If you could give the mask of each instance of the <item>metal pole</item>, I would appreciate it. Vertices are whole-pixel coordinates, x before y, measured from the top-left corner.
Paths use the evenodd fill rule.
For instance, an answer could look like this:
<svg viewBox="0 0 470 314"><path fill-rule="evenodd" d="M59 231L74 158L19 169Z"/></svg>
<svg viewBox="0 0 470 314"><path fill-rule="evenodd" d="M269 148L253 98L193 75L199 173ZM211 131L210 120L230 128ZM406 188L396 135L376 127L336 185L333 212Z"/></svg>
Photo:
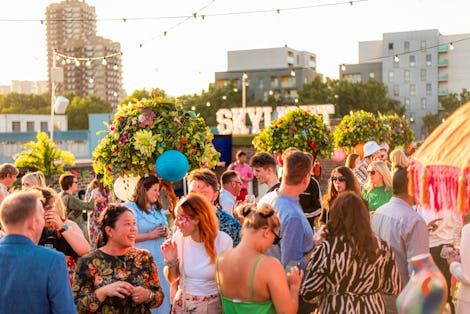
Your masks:
<svg viewBox="0 0 470 314"><path fill-rule="evenodd" d="M50 137L51 141L53 141L54 133L54 115L55 109L54 111L55 91L56 86L55 83L55 79L53 73L56 67L56 53L55 49L53 49L52 60L52 67L50 71L51 87L51 112L50 114L51 118L50 133Z"/></svg>
<svg viewBox="0 0 470 314"><path fill-rule="evenodd" d="M248 77L246 73L244 72L242 76L242 108L245 109L246 107L246 80Z"/></svg>

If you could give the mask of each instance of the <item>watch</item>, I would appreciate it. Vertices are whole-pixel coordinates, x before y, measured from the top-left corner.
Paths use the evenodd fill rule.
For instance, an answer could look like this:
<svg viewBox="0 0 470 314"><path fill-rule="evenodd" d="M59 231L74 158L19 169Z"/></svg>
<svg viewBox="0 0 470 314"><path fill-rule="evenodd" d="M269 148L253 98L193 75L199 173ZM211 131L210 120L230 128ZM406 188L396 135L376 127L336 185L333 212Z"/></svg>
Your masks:
<svg viewBox="0 0 470 314"><path fill-rule="evenodd" d="M59 233L61 234L69 229L69 226L66 224L62 224L64 225L60 228Z"/></svg>

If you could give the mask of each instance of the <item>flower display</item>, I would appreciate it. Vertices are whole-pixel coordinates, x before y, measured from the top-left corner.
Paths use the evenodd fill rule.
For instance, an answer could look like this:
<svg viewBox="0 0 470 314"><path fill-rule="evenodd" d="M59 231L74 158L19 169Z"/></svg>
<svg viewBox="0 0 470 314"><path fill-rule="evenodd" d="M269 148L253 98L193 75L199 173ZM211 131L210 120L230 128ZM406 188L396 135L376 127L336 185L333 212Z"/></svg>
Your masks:
<svg viewBox="0 0 470 314"><path fill-rule="evenodd" d="M330 157L332 152L331 135L330 129L323 121L323 117L321 116L299 108L286 113L286 115L273 121L271 125L260 132L260 134L253 139L253 145L258 151L272 153L279 153L290 147L295 147L302 151L311 153L316 157Z"/></svg>
<svg viewBox="0 0 470 314"><path fill-rule="evenodd" d="M344 148L348 151L357 144L364 143L368 141L384 142L388 143L391 149L398 146L405 146L411 143L415 138L414 132L409 126L405 117L401 117L396 114L388 115L378 114L378 117L372 113L360 110L348 115L344 116L340 123L333 132L333 136L335 147L340 147Z"/></svg>
<svg viewBox="0 0 470 314"><path fill-rule="evenodd" d="M379 119L386 128L386 137L384 141L388 143L391 149L395 147L401 146L405 147L413 142L415 139L414 131L409 127L408 121L406 117L401 117L396 114L392 115L383 115L379 114Z"/></svg>
<svg viewBox="0 0 470 314"><path fill-rule="evenodd" d="M93 167L96 173L103 173L105 184L111 184L115 175L143 175L150 172L154 172L156 159L167 150L178 150L188 158L190 171L203 166L214 167L219 159L220 155L215 149L212 143L213 135L203 119L191 111L185 112L180 105L171 103L161 103L151 100L144 99L136 103L131 103L120 106L111 125L109 125L106 135L98 145L93 153Z"/></svg>
<svg viewBox="0 0 470 314"><path fill-rule="evenodd" d="M340 123L333 132L334 147L342 147L348 152L355 146L360 143L365 143L368 141L382 142L386 137L387 129L381 121L372 113L360 110L344 116Z"/></svg>

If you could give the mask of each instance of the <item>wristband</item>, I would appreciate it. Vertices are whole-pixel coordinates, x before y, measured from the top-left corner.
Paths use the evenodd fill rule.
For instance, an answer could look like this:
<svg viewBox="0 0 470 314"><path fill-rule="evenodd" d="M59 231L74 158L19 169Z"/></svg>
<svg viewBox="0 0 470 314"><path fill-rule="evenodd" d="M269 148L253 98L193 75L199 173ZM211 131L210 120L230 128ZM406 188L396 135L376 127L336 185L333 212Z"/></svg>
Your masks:
<svg viewBox="0 0 470 314"><path fill-rule="evenodd" d="M171 268L175 267L179 265L179 260L178 257L175 261L170 263L171 262L164 261L164 265L170 268Z"/></svg>
<svg viewBox="0 0 470 314"><path fill-rule="evenodd" d="M147 302L147 303L152 301L153 300L155 295L153 291L149 290L150 292L149 296L146 302Z"/></svg>

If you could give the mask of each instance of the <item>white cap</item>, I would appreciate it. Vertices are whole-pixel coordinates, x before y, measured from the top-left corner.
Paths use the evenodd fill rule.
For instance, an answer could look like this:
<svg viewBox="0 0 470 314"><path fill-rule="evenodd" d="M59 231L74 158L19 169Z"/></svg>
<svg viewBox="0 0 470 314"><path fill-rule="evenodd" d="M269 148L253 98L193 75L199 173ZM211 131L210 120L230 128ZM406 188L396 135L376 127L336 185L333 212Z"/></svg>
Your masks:
<svg viewBox="0 0 470 314"><path fill-rule="evenodd" d="M364 157L367 157L372 155L376 152L382 149L382 147L378 145L375 141L370 141L364 144Z"/></svg>

